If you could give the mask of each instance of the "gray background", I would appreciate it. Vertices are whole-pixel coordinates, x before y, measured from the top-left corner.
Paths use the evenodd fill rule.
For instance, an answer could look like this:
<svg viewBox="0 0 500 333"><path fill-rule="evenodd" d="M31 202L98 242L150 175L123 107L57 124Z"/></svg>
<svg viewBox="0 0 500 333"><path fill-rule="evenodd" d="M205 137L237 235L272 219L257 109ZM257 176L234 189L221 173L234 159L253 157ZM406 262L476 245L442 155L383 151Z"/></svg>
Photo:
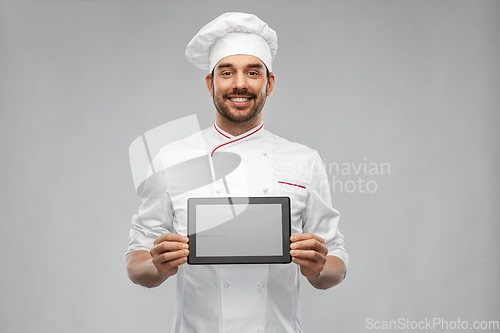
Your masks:
<svg viewBox="0 0 500 333"><path fill-rule="evenodd" d="M352 260L346 281L329 291L317 291L303 282L302 294L303 322L307 332L366 332L366 318L377 320L441 318L448 320L500 320L499 275L499 181L500 1L343 1L255 1L236 4L232 1L0 1L0 80L1 190L0 332L166 332L170 329L175 279L152 291L132 284L127 277L124 264L131 218L139 205L129 169L128 146L138 136L156 126L196 112L202 128L212 125L215 112L204 84L204 73L184 60L185 45L201 26L225 11L254 12L279 33L279 49L274 65L277 85L265 108L265 127L278 135L317 149L327 163L391 163L390 175L362 175L363 180L377 181L376 193L335 191L331 198L342 216L340 225ZM358 180L358 175L333 175L336 181Z"/></svg>

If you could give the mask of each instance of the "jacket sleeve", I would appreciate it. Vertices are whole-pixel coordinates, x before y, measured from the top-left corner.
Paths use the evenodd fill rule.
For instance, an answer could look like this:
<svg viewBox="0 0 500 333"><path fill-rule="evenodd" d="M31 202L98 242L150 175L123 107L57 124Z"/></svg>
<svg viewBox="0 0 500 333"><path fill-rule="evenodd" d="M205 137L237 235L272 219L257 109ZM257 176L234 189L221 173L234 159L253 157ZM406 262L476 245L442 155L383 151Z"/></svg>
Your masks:
<svg viewBox="0 0 500 333"><path fill-rule="evenodd" d="M332 207L328 180L323 163L316 151L311 168L311 176L308 188L308 194L306 200L306 206L303 213L303 232L314 234L323 238L328 249L328 255L333 255L338 257L343 261L347 269L349 257L344 247L344 237L338 228L340 213Z"/></svg>
<svg viewBox="0 0 500 333"><path fill-rule="evenodd" d="M144 196L140 207L137 213L132 216L132 228L129 234L129 246L126 254L138 250L145 250L149 251L153 245L156 238L166 233L174 232L173 223L173 218L174 220L172 205L169 195L165 188L164 193L159 197L154 195L150 197ZM154 161L155 170L163 170L164 168L159 154ZM152 175L150 170L149 175Z"/></svg>

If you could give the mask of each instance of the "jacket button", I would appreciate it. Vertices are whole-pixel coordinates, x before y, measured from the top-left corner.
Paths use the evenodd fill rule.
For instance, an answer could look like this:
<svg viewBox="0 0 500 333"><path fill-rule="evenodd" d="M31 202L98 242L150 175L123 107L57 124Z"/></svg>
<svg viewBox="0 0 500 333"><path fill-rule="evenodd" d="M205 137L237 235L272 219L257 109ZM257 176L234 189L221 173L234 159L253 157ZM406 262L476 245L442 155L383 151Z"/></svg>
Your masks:
<svg viewBox="0 0 500 333"><path fill-rule="evenodd" d="M269 192L268 191L268 188L264 188L263 191L265 193Z"/></svg>
<svg viewBox="0 0 500 333"><path fill-rule="evenodd" d="M229 286L228 282L227 284L226 282L224 285L224 288L228 288Z"/></svg>

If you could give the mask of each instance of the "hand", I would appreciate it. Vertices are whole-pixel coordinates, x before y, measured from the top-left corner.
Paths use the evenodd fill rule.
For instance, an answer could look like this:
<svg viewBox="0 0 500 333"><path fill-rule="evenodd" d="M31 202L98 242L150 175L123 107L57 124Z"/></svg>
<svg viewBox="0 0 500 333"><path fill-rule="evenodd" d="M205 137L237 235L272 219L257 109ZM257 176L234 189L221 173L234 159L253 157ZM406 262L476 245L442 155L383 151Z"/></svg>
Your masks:
<svg viewBox="0 0 500 333"><path fill-rule="evenodd" d="M178 266L187 262L187 257L189 253L188 237L178 234L172 233L168 233L159 237L154 241L154 245L150 251L153 263L160 275L168 277L176 274L178 270Z"/></svg>
<svg viewBox="0 0 500 333"><path fill-rule="evenodd" d="M319 236L312 234L295 234L297 235L292 235L290 239L292 243L290 246L291 250L290 253L292 257L292 261L300 266L301 274L308 278L316 278L324 268L328 251L325 245L325 241Z"/></svg>

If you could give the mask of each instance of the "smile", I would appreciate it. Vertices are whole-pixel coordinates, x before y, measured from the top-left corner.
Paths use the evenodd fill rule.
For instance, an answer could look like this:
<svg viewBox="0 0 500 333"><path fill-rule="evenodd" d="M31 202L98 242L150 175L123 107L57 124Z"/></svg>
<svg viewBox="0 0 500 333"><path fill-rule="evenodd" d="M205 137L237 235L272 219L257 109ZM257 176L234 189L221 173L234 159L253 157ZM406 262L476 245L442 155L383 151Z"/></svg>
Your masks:
<svg viewBox="0 0 500 333"><path fill-rule="evenodd" d="M228 99L232 101L233 102L240 103L244 103L249 101L250 99L251 98L243 97L239 97L237 98L230 98Z"/></svg>

